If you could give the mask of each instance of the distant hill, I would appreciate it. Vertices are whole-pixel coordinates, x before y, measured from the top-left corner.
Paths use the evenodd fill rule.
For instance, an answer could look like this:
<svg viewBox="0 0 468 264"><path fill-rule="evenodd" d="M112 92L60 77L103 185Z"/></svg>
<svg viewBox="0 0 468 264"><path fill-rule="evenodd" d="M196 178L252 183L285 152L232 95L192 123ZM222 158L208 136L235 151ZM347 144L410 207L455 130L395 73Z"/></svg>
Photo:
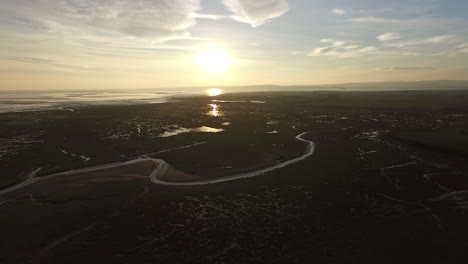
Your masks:
<svg viewBox="0 0 468 264"><path fill-rule="evenodd" d="M468 90L468 81L437 80L439 81L428 81L406 82L401 81L381 82L357 83L330 84L324 85L293 85L289 86L271 85L232 86L219 87L227 92L262 91L308 91L323 90L356 91L360 90L369 91L373 90L377 91L384 90L464 90Z"/></svg>
<svg viewBox="0 0 468 264"><path fill-rule="evenodd" d="M351 83L332 85L324 85L326 86L337 87L341 87L345 89L363 89L367 90L370 89L399 90L434 90L457 89L468 89L468 81L436 80L438 81L428 81L406 82L399 81L385 82L357 83Z"/></svg>

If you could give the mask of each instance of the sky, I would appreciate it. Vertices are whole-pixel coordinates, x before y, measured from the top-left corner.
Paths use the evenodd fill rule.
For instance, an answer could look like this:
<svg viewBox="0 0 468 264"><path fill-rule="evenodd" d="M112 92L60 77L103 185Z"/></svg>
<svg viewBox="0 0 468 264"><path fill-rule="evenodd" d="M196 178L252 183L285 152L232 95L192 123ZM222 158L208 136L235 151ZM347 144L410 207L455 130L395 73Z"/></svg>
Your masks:
<svg viewBox="0 0 468 264"><path fill-rule="evenodd" d="M468 0L221 0L0 0L0 90L35 89L114 89L255 85L273 84L278 85L307 85L356 82L437 80L468 80Z"/></svg>

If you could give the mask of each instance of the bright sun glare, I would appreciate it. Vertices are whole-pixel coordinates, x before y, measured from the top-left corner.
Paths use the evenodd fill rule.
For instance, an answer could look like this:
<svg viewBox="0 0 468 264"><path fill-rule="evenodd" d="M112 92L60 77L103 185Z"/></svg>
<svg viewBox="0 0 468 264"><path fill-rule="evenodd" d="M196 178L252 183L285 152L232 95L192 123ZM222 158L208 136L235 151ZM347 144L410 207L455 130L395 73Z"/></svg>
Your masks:
<svg viewBox="0 0 468 264"><path fill-rule="evenodd" d="M212 97L221 95L222 93L223 92L219 89L217 88L212 88L208 90L207 91L208 95Z"/></svg>
<svg viewBox="0 0 468 264"><path fill-rule="evenodd" d="M219 74L225 71L226 68L232 64L233 60L226 51L218 48L210 48L201 52L195 59L195 63L199 65L203 69L207 72L211 74Z"/></svg>

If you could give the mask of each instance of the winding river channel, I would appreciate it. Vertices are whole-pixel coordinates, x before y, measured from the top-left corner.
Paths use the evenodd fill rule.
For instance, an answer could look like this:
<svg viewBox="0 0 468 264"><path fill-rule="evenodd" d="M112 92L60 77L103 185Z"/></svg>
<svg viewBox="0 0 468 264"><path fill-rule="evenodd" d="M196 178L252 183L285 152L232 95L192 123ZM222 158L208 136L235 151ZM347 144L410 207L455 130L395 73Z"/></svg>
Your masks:
<svg viewBox="0 0 468 264"><path fill-rule="evenodd" d="M301 138L309 132L305 132L296 136L296 139L304 142L307 144L307 148L305 152L300 156L296 158L292 159L279 163L264 168L242 173L235 174L226 176L214 178L208 178L206 179L188 182L170 182L159 180L159 179L165 172L169 166L165 161L161 160L154 160L160 164L151 174L150 177L151 181L157 184L165 185L178 186L186 186L205 185L218 183L231 181L258 176L274 170L279 169L298 162L303 160L310 156L314 153L315 147L315 143L311 141Z"/></svg>
<svg viewBox="0 0 468 264"><path fill-rule="evenodd" d="M129 165L141 162L150 161L154 162L157 166L151 173L149 176L152 182L160 185L177 186L192 186L213 184L237 180L247 178L259 176L271 171L276 170L301 161L314 154L315 147L315 143L302 137L309 132L305 132L294 137L298 140L306 143L306 151L301 156L279 163L259 169L241 173L214 178L209 178L187 182L172 182L160 180L165 174L170 167L170 165L165 161L161 159L145 158L140 158L128 161L122 162L111 163L67 171L49 175L39 177L35 177L41 168L39 168L30 173L23 182L0 191L0 195L3 195L41 181L56 177L83 173L108 169Z"/></svg>

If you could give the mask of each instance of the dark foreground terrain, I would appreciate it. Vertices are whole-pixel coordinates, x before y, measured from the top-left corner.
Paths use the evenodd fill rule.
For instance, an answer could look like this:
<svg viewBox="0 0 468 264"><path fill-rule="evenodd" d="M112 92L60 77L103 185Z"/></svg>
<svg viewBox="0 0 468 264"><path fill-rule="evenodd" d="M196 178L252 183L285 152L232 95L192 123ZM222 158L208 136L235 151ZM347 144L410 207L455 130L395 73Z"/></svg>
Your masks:
<svg viewBox="0 0 468 264"><path fill-rule="evenodd" d="M162 104L131 106L93 107L55 111L0 114L0 185L3 190L18 184L36 170L39 177L58 172L100 164L149 157L163 159L181 171L207 178L229 175L267 166L300 156L306 147L294 137L302 132L311 131L304 137L317 143L314 155L300 162L258 177L204 186L170 187L152 183L148 176L156 164L144 162L86 173L54 177L0 194L0 263L468 263L468 91L408 91L403 92L292 92L233 94L207 98L193 98ZM215 128L217 133L187 132L200 127Z"/></svg>

